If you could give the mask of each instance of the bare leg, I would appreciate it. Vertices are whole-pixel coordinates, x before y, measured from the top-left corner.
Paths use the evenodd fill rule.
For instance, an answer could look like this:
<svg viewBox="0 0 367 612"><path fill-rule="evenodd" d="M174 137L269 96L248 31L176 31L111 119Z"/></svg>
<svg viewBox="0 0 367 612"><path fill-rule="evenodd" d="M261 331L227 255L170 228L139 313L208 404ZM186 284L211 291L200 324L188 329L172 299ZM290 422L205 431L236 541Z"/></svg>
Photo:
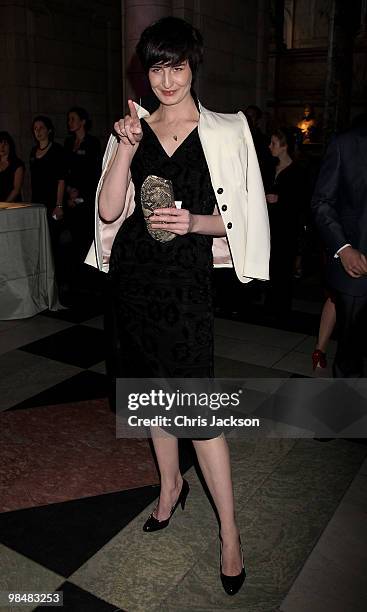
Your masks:
<svg viewBox="0 0 367 612"><path fill-rule="evenodd" d="M172 507L175 503L181 490L183 481L179 466L178 443L177 438L169 434L160 428L156 427L151 427L151 431L152 439L159 467L161 483L160 495L158 505L153 513L154 517L161 521L168 518Z"/></svg>
<svg viewBox="0 0 367 612"><path fill-rule="evenodd" d="M223 557L222 566L223 573L227 575L236 575L240 573L242 568L242 560L239 547L239 533L235 518L233 492L229 451L227 443L223 435L209 440L193 440L200 467L219 514L223 547L222 553ZM182 487L183 480L179 470L178 439L160 429L151 427L152 438L161 476L161 487L158 505L153 514L160 521L169 517L171 509L178 497Z"/></svg>
<svg viewBox="0 0 367 612"><path fill-rule="evenodd" d="M326 352L327 345L336 323L336 317L335 306L329 296L324 304L321 316L320 323L318 339L315 348L321 350L322 352Z"/></svg>
<svg viewBox="0 0 367 612"><path fill-rule="evenodd" d="M242 560L239 545L239 532L235 518L234 502L229 449L223 434L216 438L208 440L194 440L193 442L198 459L200 467L217 509L219 515L221 528L221 535L223 543L222 558L222 570L225 575L236 575L240 573L242 569Z"/></svg>

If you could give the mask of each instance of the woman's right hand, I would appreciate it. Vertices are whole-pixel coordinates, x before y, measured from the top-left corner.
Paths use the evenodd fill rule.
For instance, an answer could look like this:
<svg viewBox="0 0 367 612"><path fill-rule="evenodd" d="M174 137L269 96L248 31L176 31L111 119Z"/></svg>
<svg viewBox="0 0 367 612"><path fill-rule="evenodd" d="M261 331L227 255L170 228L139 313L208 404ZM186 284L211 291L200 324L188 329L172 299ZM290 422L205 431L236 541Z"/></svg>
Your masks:
<svg viewBox="0 0 367 612"><path fill-rule="evenodd" d="M139 144L143 136L141 124L136 110L132 100L128 100L128 104L130 113L126 115L123 119L121 119L114 124L114 129L120 139L120 143L126 146L134 146Z"/></svg>

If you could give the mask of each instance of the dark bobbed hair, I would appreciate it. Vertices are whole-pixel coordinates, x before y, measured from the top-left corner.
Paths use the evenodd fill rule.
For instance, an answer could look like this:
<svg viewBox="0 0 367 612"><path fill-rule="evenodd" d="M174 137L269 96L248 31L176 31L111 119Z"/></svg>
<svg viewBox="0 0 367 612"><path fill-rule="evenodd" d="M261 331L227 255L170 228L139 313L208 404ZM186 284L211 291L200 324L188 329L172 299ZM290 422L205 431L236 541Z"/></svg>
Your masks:
<svg viewBox="0 0 367 612"><path fill-rule="evenodd" d="M84 127L86 131L90 130L92 126L92 122L88 113L87 110L82 107L77 106L73 106L68 110L67 117L71 112L76 113L79 117L80 119L85 121L85 125Z"/></svg>
<svg viewBox="0 0 367 612"><path fill-rule="evenodd" d="M34 127L36 122L42 122L45 126L46 128L49 132L49 140L52 141L54 140L55 132L54 126L50 118L44 115L39 115L35 117L34 118L32 122L32 132L34 136Z"/></svg>
<svg viewBox="0 0 367 612"><path fill-rule="evenodd" d="M288 127L282 127L272 131L272 136L274 136L278 139L281 146L287 146L289 155L292 157L295 151L296 142L296 138L295 129Z"/></svg>
<svg viewBox="0 0 367 612"><path fill-rule="evenodd" d="M189 23L182 19L175 17L165 17L155 22L144 30L136 47L136 51L146 74L153 65L161 63L174 66L188 59L194 81L200 64L203 58L203 39L201 33Z"/></svg>
<svg viewBox="0 0 367 612"><path fill-rule="evenodd" d="M9 153L8 158L9 162L12 162L17 159L15 143L13 139L10 134L6 131L0 131L0 142L6 141L9 147Z"/></svg>

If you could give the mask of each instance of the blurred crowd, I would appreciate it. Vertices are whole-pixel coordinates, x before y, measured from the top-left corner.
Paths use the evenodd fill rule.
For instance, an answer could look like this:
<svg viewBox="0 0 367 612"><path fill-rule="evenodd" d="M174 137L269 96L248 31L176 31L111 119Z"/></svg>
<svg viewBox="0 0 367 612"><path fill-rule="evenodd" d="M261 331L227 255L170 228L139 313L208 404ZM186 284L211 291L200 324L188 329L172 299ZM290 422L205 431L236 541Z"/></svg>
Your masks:
<svg viewBox="0 0 367 612"><path fill-rule="evenodd" d="M316 235L312 226L310 203L317 173L315 166L315 159L308 158L304 150L300 129L296 126L274 127L266 133L261 129L263 114L260 108L251 104L244 110L250 127L261 171L268 208L271 238L270 275L270 283L251 283L250 293L254 295L256 300L262 304L267 315L280 322L289 320L292 303L294 281L301 278L310 266L318 248ZM232 271L224 270L217 275L217 311L227 314L241 313L241 304L251 299L248 288L237 283ZM225 293L226 299L221 300L223 284L231 285L231 299L228 301L228 292Z"/></svg>
<svg viewBox="0 0 367 612"><path fill-rule="evenodd" d="M31 183L31 202L46 205L60 299L63 304L68 305L76 287L80 288L80 274L84 260L93 239L94 223L94 196L101 169L101 148L98 139L90 133L91 121L88 112L83 108L76 106L69 109L67 116L68 135L63 146L55 141L55 129L51 119L43 115L34 116L31 128L34 141L29 158L29 168ZM315 173L303 154L299 139L300 130L297 126L277 129L266 135L261 128L263 116L261 109L253 104L244 109L254 141L264 185L270 221L271 239L270 280L262 294L266 311L279 319L287 319L292 303L293 279L301 277L307 264L307 254L312 236L310 205ZM26 163L17 157L15 144L10 134L4 131L0 135L0 200L7 202L21 201ZM216 303L219 311L240 312L244 300L243 287L235 280L233 271L221 269L214 272L217 290Z"/></svg>
<svg viewBox="0 0 367 612"><path fill-rule="evenodd" d="M40 115L34 117L31 127L34 143L29 156L29 168L31 183L31 203L42 204L46 207L60 300L64 305L69 305L72 296L80 280L80 271L94 235L94 197L101 170L101 148L99 140L90 133L91 121L88 112L82 107L74 106L67 112L67 127L69 132L63 146L55 141L55 129L52 121L48 116ZM25 163L17 156L15 143L11 135L6 131L0 131L0 202L21 202L23 197L22 193L25 171Z"/></svg>

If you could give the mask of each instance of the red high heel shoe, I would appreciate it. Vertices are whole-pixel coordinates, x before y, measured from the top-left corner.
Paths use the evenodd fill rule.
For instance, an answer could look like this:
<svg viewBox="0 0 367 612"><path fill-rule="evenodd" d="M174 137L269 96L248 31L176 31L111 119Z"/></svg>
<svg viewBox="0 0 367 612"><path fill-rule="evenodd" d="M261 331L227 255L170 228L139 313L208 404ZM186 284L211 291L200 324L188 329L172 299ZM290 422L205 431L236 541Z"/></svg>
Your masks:
<svg viewBox="0 0 367 612"><path fill-rule="evenodd" d="M312 355L313 371L317 368L321 368L323 369L327 367L326 353L325 353L318 349L315 349Z"/></svg>

